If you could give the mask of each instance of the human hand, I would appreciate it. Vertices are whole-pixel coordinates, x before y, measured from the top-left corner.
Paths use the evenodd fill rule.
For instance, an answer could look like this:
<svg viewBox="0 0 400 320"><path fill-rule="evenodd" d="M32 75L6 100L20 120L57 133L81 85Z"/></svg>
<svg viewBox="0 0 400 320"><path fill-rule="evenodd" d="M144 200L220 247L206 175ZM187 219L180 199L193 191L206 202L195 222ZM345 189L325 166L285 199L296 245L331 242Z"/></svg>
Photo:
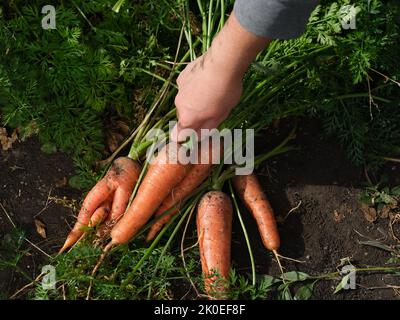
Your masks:
<svg viewBox="0 0 400 320"><path fill-rule="evenodd" d="M217 128L220 123L227 118L231 110L239 102L242 91L242 74L239 72L234 72L227 70L212 57L212 51L209 51L192 62L182 71L177 80L178 89L178 93L175 99L175 103L177 110L178 122L170 134L173 141L182 141L186 138L183 129L189 128L195 130L199 138L200 136L200 129L210 129Z"/></svg>
<svg viewBox="0 0 400 320"><path fill-rule="evenodd" d="M234 106L239 102L242 91L242 82L243 76L251 62L256 56L271 40L257 36L243 28L238 21L234 13L232 13L225 25L213 41L211 47L201 56L186 66L177 79L178 93L175 99L178 121L171 133L171 140L181 142L188 138L183 129L194 129L199 137L200 129L210 129L217 128L222 121L227 118Z"/></svg>

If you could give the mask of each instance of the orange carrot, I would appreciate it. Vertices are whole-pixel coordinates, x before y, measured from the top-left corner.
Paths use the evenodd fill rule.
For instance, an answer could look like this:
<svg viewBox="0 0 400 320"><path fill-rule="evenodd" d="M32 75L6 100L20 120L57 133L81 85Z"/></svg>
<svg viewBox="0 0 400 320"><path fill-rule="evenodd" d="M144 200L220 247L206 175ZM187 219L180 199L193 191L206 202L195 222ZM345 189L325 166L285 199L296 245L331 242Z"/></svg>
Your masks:
<svg viewBox="0 0 400 320"><path fill-rule="evenodd" d="M182 164L179 160L179 153L182 148L177 143L169 143L163 148L152 162L143 180L131 205L124 215L114 227L111 231L111 244L115 245L128 242L148 221L166 197L175 186L180 183L187 173L190 168L190 164Z"/></svg>
<svg viewBox="0 0 400 320"><path fill-rule="evenodd" d="M238 194L257 222L258 227L264 246L268 249L275 252L277 251L280 245L280 239L278 230L272 207L263 191L261 186L255 174L248 175L238 175L234 177L233 184Z"/></svg>
<svg viewBox="0 0 400 320"><path fill-rule="evenodd" d="M102 203L100 205L95 211L91 217L90 220L89 225L90 227L94 227L101 223L110 216L110 214L112 203L112 198L110 197Z"/></svg>
<svg viewBox="0 0 400 320"><path fill-rule="evenodd" d="M198 233L201 262L206 292L213 299L222 299L227 298L228 290L228 281L231 263L231 244L232 222L232 206L230 198L224 193L219 191L210 191L203 196L198 206L197 221L197 233ZM220 277L219 280L216 274Z"/></svg>
<svg viewBox="0 0 400 320"><path fill-rule="evenodd" d="M122 215L125 210L128 203L130 195L141 171L140 165L135 161L127 157L121 157L116 159L107 173L92 189L87 195L83 203L75 224L68 236L63 246L60 250L60 253L75 243L84 233L84 228L88 226L92 218L94 222L98 223L106 218L106 213L104 210L109 204L107 201L108 198L112 198L111 217L116 218Z"/></svg>
<svg viewBox="0 0 400 320"><path fill-rule="evenodd" d="M174 215L178 213L183 200L188 196L209 176L213 163L213 154L215 154L212 149L211 139L208 144L201 144L201 148L199 148L198 159L197 163L193 165L183 180L176 186L162 203L155 214L156 217L160 216L168 210L171 209L170 212L155 222L151 227L147 236L146 241L151 241L161 229L170 219Z"/></svg>

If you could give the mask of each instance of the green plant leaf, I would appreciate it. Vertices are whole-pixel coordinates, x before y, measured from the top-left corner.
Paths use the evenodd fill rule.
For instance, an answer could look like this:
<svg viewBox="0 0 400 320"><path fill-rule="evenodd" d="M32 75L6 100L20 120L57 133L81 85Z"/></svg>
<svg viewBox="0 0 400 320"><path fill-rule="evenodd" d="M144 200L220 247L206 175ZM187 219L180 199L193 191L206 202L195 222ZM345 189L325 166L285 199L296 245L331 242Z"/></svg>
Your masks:
<svg viewBox="0 0 400 320"><path fill-rule="evenodd" d="M345 275L337 286L334 292L334 294L335 294L342 290L348 282L350 275L351 274L346 274L348 275Z"/></svg>
<svg viewBox="0 0 400 320"><path fill-rule="evenodd" d="M266 288L270 287L279 282L280 282L280 280L270 275L263 275L257 274L256 277L256 282L262 284L264 288Z"/></svg>
<svg viewBox="0 0 400 320"><path fill-rule="evenodd" d="M57 148L56 145L55 145L51 143L46 143L42 145L41 149L44 153L49 154L53 154L57 152Z"/></svg>
<svg viewBox="0 0 400 320"><path fill-rule="evenodd" d="M293 300L293 299L289 286L286 284L282 284L284 285L279 286L278 291L278 300Z"/></svg>
<svg viewBox="0 0 400 320"><path fill-rule="evenodd" d="M396 195L400 195L400 186L395 186L397 187L392 188L390 193L393 195L398 196Z"/></svg>
<svg viewBox="0 0 400 320"><path fill-rule="evenodd" d="M386 204L396 204L396 200L388 194L383 192L380 195L380 201L385 203Z"/></svg>
<svg viewBox="0 0 400 320"><path fill-rule="evenodd" d="M84 189L86 186L87 185L83 178L79 175L75 175L75 176L70 177L68 182L70 187L77 189Z"/></svg>
<svg viewBox="0 0 400 320"><path fill-rule="evenodd" d="M294 298L296 300L308 300L312 295L315 282L311 282L301 287L297 290L295 295Z"/></svg>
<svg viewBox="0 0 400 320"><path fill-rule="evenodd" d="M295 271L291 271L281 275L281 278L285 280L286 281L294 282L297 281L302 281L308 279L310 276L307 274L303 272Z"/></svg>
<svg viewBox="0 0 400 320"><path fill-rule="evenodd" d="M360 195L359 200L360 202L366 204L366 205L370 205L372 204L372 200L370 195L366 192L365 192Z"/></svg>

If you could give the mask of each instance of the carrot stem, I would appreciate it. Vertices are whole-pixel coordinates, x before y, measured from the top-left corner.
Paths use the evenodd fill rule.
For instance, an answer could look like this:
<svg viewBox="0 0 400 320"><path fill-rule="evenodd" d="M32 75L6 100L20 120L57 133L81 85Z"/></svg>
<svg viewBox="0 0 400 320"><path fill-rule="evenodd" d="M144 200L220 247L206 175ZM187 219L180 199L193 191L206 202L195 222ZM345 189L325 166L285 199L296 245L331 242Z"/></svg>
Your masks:
<svg viewBox="0 0 400 320"><path fill-rule="evenodd" d="M129 281L131 281L134 275L144 262L150 255L154 249L158 242L159 242L163 235L169 228L172 224L174 220L178 217L178 215L174 215L171 219L156 237L143 256L139 261L121 284L121 287L125 288L127 284L128 286ZM183 218L187 215L187 211L186 211L176 227L173 233L169 239L166 245L167 247L172 240L172 239L176 233L177 229L181 225L183 220L182 219ZM157 265L158 267L158 262Z"/></svg>
<svg viewBox="0 0 400 320"><path fill-rule="evenodd" d="M120 9L123 5L125 1L126 0L118 0L114 5L112 8L113 11L117 13L119 13Z"/></svg>
<svg viewBox="0 0 400 320"><path fill-rule="evenodd" d="M244 223L242 217L233 189L231 182L230 180L229 182L229 186L231 194L237 215L240 222L245 239L249 254L251 264L252 274L252 285L255 286L256 284L256 272L254 258L247 231Z"/></svg>
<svg viewBox="0 0 400 320"><path fill-rule="evenodd" d="M209 49L211 41L211 35L213 23L212 25L213 18L212 20L213 6L213 0L210 0L208 10L208 20L207 25L206 40L205 38L206 43L205 47L207 51Z"/></svg>
<svg viewBox="0 0 400 320"><path fill-rule="evenodd" d="M132 143L128 156L131 159L136 161L140 159L141 154L152 144L155 142L153 138L152 140L150 140L146 141L139 145L137 145L134 143Z"/></svg>
<svg viewBox="0 0 400 320"><path fill-rule="evenodd" d="M193 212L201 195L198 195L194 201L188 207L182 216L171 235L164 246L156 265L153 274L153 278L155 277L156 271L157 273L162 258L165 254L169 246L183 222L188 214ZM150 283L150 285L148 295L148 297L150 300L152 287ZM172 218L175 218L179 215L176 215ZM171 222L167 224L169 225L173 222L171 220Z"/></svg>
<svg viewBox="0 0 400 320"><path fill-rule="evenodd" d="M381 158L387 161L395 162L400 163L400 159L396 158L388 157L383 157Z"/></svg>
<svg viewBox="0 0 400 320"><path fill-rule="evenodd" d="M294 149L294 147L286 146L287 143L295 137L295 127L290 133L280 144L270 151L262 155L256 157L254 161L255 166L258 166L259 164L272 157L289 151ZM235 173L235 169L241 167L237 165L232 165L220 174L220 170L224 167L220 164L220 168L217 169L217 174L213 173L213 178L212 187L214 190L218 190L222 187L224 182L232 178L236 175Z"/></svg>
<svg viewBox="0 0 400 320"><path fill-rule="evenodd" d="M225 23L225 10L226 12L225 1L223 0L221 0L220 17L220 21L219 26L217 32L219 32L221 30Z"/></svg>
<svg viewBox="0 0 400 320"><path fill-rule="evenodd" d="M99 268L103 262L110 251L114 246L115 245L111 242L109 242L103 250L97 263L92 271L91 275L92 277L90 281L89 286L87 292L86 300L88 300L90 299L91 291L92 291L93 279Z"/></svg>

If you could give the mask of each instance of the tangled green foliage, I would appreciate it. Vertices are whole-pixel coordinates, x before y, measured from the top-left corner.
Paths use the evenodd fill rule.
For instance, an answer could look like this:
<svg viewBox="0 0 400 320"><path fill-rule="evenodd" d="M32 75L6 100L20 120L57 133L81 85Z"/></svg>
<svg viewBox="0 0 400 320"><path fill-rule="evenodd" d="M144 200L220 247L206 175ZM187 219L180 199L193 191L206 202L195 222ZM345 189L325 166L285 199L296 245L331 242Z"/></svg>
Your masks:
<svg viewBox="0 0 400 320"><path fill-rule="evenodd" d="M349 158L357 165L367 164L372 168L377 168L384 163L383 157L395 157L400 155L400 66L398 59L400 52L400 5L394 1L383 2L371 0L357 1L354 5L356 9L356 29L346 29L342 28L340 7L351 4L348 0L332 2L323 0L310 17L308 27L302 37L293 40L275 42L264 57L253 66L254 72L249 74L251 87L267 83L265 90L258 95L258 99L272 91L279 81L292 77L292 81L278 88L280 92L267 102L264 117L271 117L271 122L277 118L295 115L306 117L318 117L322 121L325 133L336 136L345 147Z"/></svg>
<svg viewBox="0 0 400 320"><path fill-rule="evenodd" d="M142 258L147 249L140 245L122 246L108 257L101 266L96 277L92 277L91 273L101 253L101 248L95 248L89 243L81 243L73 250L67 254L56 257L51 263L56 266L57 290L45 290L39 283L34 290L28 294L30 298L39 300L56 299L64 299L60 286L65 285L65 298L69 300L85 299L91 285L91 298L103 300L128 299L151 299L164 300L185 298L190 299L197 298L186 275L190 274L190 279L200 294L204 291L203 280L200 272L201 268L197 248L185 253L186 266L183 267L179 249L162 254L162 247L155 249L147 260L133 273L132 269L136 262ZM257 299L266 298L272 289L273 282L270 277L260 275L256 285L250 285L247 275L239 275L232 269L230 279L231 299ZM128 285L121 285L126 278L132 275ZM172 248L179 248L179 243L175 242Z"/></svg>
<svg viewBox="0 0 400 320"><path fill-rule="evenodd" d="M159 83L143 69L162 74L166 69L162 61L170 59L177 45L181 21L177 14L181 2L151 1L124 2L118 13L111 10L114 0L89 1L85 0L62 1L56 5L56 30L44 30L41 26L41 8L48 3L37 0L28 2L16 0L2 4L0 8L0 48L2 55L0 66L0 116L3 125L20 128L22 136L37 133L46 151L62 150L71 153L81 178L79 185L89 187L95 180L94 162L105 156L104 125L110 112L134 119L136 110L135 104L139 98L141 105L148 107L157 92ZM373 168L383 163L382 156L395 157L400 154L399 71L399 5L394 1L363 0L356 3L356 29L345 30L340 23L340 7L352 3L348 0L322 1L312 15L303 37L289 41L276 41L268 50L267 58L254 64L248 75L251 80L249 90L269 80L268 85L250 102L255 103L262 94L273 90L277 81L297 72L294 82L279 88L279 93L265 107L265 116L272 119L292 115L317 116L322 119L326 133L336 135L345 146L350 159L358 165L368 162ZM131 121L132 128L138 123Z"/></svg>
<svg viewBox="0 0 400 320"><path fill-rule="evenodd" d="M56 14L56 30L43 30L41 22L45 14L41 14L41 8L48 3L44 1L20 1L2 2L0 9L0 49L2 58L0 64L0 114L2 126L19 127L23 137L37 132L45 150L52 151L58 149L71 153L82 175L86 174L86 186L90 185L94 178L90 169L94 162L105 156L104 135L104 116L107 112L115 113L134 119L135 111L133 106L134 94L151 85L152 77L143 73L140 69L151 69L158 60L169 59L168 50L170 44L175 45L175 33L180 23L171 11L171 6L159 1L144 1L127 4L118 14L112 11L113 1L105 0L93 1L83 0L65 1L55 4ZM151 100L153 94L149 93L145 99Z"/></svg>

